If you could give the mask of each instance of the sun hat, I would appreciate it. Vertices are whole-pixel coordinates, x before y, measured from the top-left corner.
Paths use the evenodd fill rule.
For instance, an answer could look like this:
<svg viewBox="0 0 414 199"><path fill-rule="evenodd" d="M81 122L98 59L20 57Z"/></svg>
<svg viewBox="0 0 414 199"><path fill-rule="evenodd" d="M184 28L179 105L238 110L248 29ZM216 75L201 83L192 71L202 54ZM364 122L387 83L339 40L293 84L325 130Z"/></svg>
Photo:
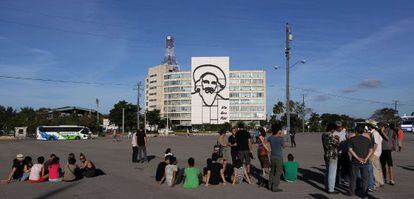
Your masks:
<svg viewBox="0 0 414 199"><path fill-rule="evenodd" d="M335 124L337 127L342 127L342 122L340 121L336 121Z"/></svg>
<svg viewBox="0 0 414 199"><path fill-rule="evenodd" d="M24 158L24 155L22 154L17 154L16 157L16 159L21 160L25 159Z"/></svg>
<svg viewBox="0 0 414 199"><path fill-rule="evenodd" d="M366 123L370 125L375 128L379 127L378 126L378 122L372 119L368 119L370 120L366 120Z"/></svg>

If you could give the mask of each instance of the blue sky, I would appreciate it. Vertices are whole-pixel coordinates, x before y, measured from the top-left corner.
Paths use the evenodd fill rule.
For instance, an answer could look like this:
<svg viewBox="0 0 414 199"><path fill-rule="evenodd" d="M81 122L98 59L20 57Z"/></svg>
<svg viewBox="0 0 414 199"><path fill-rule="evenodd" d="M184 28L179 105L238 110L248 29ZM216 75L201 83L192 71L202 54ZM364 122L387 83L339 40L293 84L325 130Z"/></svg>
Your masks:
<svg viewBox="0 0 414 199"><path fill-rule="evenodd" d="M276 100L284 100L285 70L274 70L273 65L284 66L284 23L290 22L294 37L292 44L292 62L303 59L307 60L306 65L298 65L291 71L292 99L301 101L301 95L305 93L307 105L319 113L327 112L348 114L357 117L367 117L380 107L392 107L392 99L400 100L400 113L410 113L414 111L414 55L414 1L278 1L274 0L250 1L213 0L209 1L188 0L172 1L82 0L66 1L60 0L40 1L0 1L0 75L96 82L109 82L131 84L144 79L148 67L159 64L164 54L164 37L171 33L176 39L176 57L182 69L189 70L191 56L230 56L231 69L267 69L268 113ZM101 98L101 112L106 112L119 100L136 101L136 94L132 86L104 86L52 83L4 79L0 79L0 104L8 106L56 107L71 105L94 108L95 97ZM371 101L352 100L355 98L367 99Z"/></svg>

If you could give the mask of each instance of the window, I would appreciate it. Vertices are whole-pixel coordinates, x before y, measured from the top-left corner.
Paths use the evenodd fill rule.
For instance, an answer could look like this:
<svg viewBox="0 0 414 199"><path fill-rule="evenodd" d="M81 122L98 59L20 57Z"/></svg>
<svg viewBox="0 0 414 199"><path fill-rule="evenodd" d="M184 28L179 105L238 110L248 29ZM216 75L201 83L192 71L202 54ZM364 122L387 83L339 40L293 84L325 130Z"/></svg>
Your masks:
<svg viewBox="0 0 414 199"><path fill-rule="evenodd" d="M151 76L150 74L150 79L152 77L156 77L158 75L156 74L152 74Z"/></svg>

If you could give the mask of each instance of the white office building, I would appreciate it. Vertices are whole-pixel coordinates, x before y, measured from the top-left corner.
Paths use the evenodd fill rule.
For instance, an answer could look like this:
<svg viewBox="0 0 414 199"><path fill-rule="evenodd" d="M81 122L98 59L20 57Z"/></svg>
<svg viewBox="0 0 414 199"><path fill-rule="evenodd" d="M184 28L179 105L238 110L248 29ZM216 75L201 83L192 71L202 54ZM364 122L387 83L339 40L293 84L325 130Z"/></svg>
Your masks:
<svg viewBox="0 0 414 199"><path fill-rule="evenodd" d="M199 75L194 71L196 67L192 66L192 71L180 71L176 65L169 65L165 64L149 68L145 88L145 109L150 111L159 108L162 118L168 118L171 124L178 126L192 126L192 104L194 108L192 101L192 95L197 95L201 88L213 85L217 85L217 95L214 99L220 98L226 101L229 107L226 106L228 118L223 118L231 123L239 121L250 122L257 122L261 120L266 120L266 72L263 70L241 70L233 71L226 68L228 70L222 70L222 76L218 75L216 77L217 82L213 81L209 82L201 78L206 78L206 75ZM192 58L193 61L203 61L207 60L204 65L197 62L197 66L206 66L207 72L203 72L209 75L215 71L208 68L214 66L220 71L220 66L210 65L209 59L213 63L219 59L219 63L228 63L229 57L204 57L202 58ZM202 109L203 110L214 108L213 102L211 105ZM199 114L199 110L193 110L193 114ZM223 113L223 109L219 109L218 113ZM196 83L200 84L198 88ZM225 92L221 90L227 89Z"/></svg>

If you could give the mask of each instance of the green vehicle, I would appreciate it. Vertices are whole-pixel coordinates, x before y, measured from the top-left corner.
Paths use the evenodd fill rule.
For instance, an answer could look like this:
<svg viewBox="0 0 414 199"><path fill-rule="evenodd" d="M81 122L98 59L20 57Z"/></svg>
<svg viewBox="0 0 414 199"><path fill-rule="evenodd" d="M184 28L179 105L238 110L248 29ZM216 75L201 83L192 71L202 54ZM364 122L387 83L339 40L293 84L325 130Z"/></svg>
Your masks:
<svg viewBox="0 0 414 199"><path fill-rule="evenodd" d="M73 126L63 125L61 126L39 126L37 129L37 140L81 140L90 139L92 134L89 129L88 127L78 126Z"/></svg>

